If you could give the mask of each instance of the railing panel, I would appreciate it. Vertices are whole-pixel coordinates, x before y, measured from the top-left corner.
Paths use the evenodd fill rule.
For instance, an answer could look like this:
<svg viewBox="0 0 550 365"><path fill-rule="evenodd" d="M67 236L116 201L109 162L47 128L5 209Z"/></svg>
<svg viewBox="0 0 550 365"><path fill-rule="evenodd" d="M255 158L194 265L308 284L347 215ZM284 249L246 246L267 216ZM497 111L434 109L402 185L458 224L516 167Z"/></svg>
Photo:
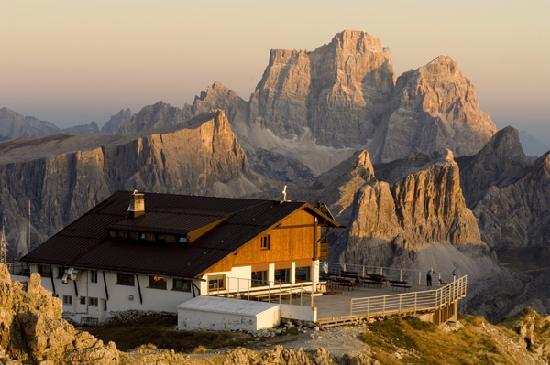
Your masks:
<svg viewBox="0 0 550 365"><path fill-rule="evenodd" d="M437 289L409 293L368 297L354 298L350 299L350 315L378 315L388 313L402 312L411 310L415 311L433 309L449 305L457 299L462 298L466 295L466 291L467 275L456 280Z"/></svg>

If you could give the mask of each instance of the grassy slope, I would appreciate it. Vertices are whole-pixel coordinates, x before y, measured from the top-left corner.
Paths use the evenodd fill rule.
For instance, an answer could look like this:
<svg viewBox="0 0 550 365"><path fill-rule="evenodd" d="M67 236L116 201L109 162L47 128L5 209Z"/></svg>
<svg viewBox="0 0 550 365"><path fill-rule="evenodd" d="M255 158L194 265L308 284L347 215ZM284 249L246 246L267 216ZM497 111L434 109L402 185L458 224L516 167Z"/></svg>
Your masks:
<svg viewBox="0 0 550 365"><path fill-rule="evenodd" d="M463 326L459 326L453 331L447 331L413 318L402 319L396 318L373 323L362 336L363 341L370 345L379 360L384 364L399 364L403 363L424 364L478 364L482 363L493 364L522 364L531 361L531 354L524 349L518 335L508 326L501 325L495 326L488 323L481 317L466 317L461 320Z"/></svg>

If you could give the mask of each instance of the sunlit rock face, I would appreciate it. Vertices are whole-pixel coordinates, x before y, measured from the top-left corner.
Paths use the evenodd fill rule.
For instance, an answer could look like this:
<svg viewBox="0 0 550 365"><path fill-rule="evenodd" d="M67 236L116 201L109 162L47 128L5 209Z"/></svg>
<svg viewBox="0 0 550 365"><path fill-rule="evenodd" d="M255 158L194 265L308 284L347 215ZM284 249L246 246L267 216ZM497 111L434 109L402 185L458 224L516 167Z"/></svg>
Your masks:
<svg viewBox="0 0 550 365"><path fill-rule="evenodd" d="M246 155L237 140L223 111L197 116L187 127L168 133L146 135L139 137L103 137L87 147L83 136L69 136L51 137L26 143L3 144L0 149L5 159L12 159L11 163L0 163L0 211L6 219L9 230L9 242L13 244L27 235L27 200L31 202L31 241L37 244L77 218L116 190L138 189L147 191L218 196L242 196L259 191L260 180L248 171ZM19 256L23 248L10 247L11 256ZM52 144L65 147L53 151Z"/></svg>
<svg viewBox="0 0 550 365"><path fill-rule="evenodd" d="M476 154L498 129L488 115L480 110L476 92L472 83L463 74L454 60L446 56L439 56L419 69L406 72L398 78L392 98L389 114L383 122L383 138L379 138L373 145L373 149L377 149L380 162L387 162L408 156L414 152L430 153L441 148L450 148L456 156Z"/></svg>
<svg viewBox="0 0 550 365"><path fill-rule="evenodd" d="M393 72L389 50L383 47L378 39L365 32L345 30L334 37L330 43L312 51L275 49L271 50L269 64L250 100L250 121L261 124L280 136L286 137L299 136L309 129L317 142L321 144L339 147L343 146L364 145L374 132L379 115L384 111L387 99L393 89Z"/></svg>

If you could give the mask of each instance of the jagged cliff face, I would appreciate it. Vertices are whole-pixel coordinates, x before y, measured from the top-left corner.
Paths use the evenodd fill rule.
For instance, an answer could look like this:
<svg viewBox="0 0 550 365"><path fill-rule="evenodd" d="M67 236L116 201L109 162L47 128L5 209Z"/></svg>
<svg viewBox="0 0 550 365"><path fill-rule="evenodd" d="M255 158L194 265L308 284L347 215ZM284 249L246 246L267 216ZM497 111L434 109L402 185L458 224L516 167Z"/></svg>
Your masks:
<svg viewBox="0 0 550 365"><path fill-rule="evenodd" d="M346 235L337 238L336 251L343 250L342 261L391 265L394 256L400 255L403 251L418 252L434 245L451 245L456 247L475 246L483 250L487 247L481 240L476 217L467 206L461 189L459 168L449 150L433 158L413 156L413 162L417 163L416 169L403 169L403 165L411 165L407 162L373 166L367 151L360 152L318 178L313 186L315 197L323 196L333 211L348 228ZM386 180L383 176L390 176L396 180ZM378 176L377 168L385 173ZM389 173L390 169L399 170L395 173Z"/></svg>
<svg viewBox="0 0 550 365"><path fill-rule="evenodd" d="M275 49L271 51L269 64L250 100L250 120L264 125L279 136L290 137L303 134L305 129L309 129L318 143L327 145L338 146L364 145L368 137L373 133L378 115L384 110L384 102L391 92L393 85L393 73L389 51L382 47L378 39L364 32L358 31L343 31L335 36L330 43L312 51Z"/></svg>
<svg viewBox="0 0 550 365"><path fill-rule="evenodd" d="M515 129L511 127L506 127L499 131L494 135L486 146L482 148L478 154L471 156L466 156L458 159L459 165L464 172L461 176L462 184L467 200L469 206L475 206L480 199L486 194L488 189L492 186L505 186L513 182L523 174L530 164L523 151L519 136L519 132Z"/></svg>
<svg viewBox="0 0 550 365"><path fill-rule="evenodd" d="M19 235L26 234L26 202L31 199L32 241L36 244L42 239L56 232L116 190L136 188L149 191L222 196L242 196L257 190L257 178L248 172L245 153L237 142L224 113L220 111L194 120L196 125L170 133L148 135L133 139L123 140L82 150L61 152L53 156L46 156L0 165L0 212L6 216L11 242L17 242ZM12 247L12 256L16 253Z"/></svg>
<svg viewBox="0 0 550 365"><path fill-rule="evenodd" d="M219 82L215 82L197 96L195 96L192 108L192 113L196 115L197 114L207 113L213 110L220 109L224 111L228 119L231 123L237 134L242 134L242 131L248 119L248 106L247 102L237 95L237 93L229 89Z"/></svg>
<svg viewBox="0 0 550 365"><path fill-rule="evenodd" d="M532 247L538 247L542 250L547 249L547 254L550 247L550 151L538 158L522 177L505 186L491 186L484 197L476 204L475 211L479 219L484 239L498 250Z"/></svg>
<svg viewBox="0 0 550 365"><path fill-rule="evenodd" d="M488 115L479 109L479 104L473 84L461 73L455 61L446 56L440 56L416 70L406 72L398 78L391 101L390 114L384 122L383 138L373 144L374 148L379 148L379 159L384 162L405 157L414 152L429 153L443 147L451 149L456 155L474 155L485 144L496 131L496 127Z"/></svg>
<svg viewBox="0 0 550 365"><path fill-rule="evenodd" d="M374 170L369 152L365 150L360 150L351 157L318 177L312 187L313 199L309 200L316 200L328 202L331 210L336 216L345 221L348 219L356 194L361 188L374 179Z"/></svg>
<svg viewBox="0 0 550 365"><path fill-rule="evenodd" d="M28 116L24 116L5 107L1 107L0 110L0 142L3 141L23 137L38 137L60 132L59 128L53 124L48 122L42 121L36 118Z"/></svg>
<svg viewBox="0 0 550 365"><path fill-rule="evenodd" d="M356 196L348 236L348 246L351 251L359 249L363 241L368 245L367 241L376 240L396 244L413 251L421 248L430 243L447 243L455 245L474 244L482 244L476 218L466 206L460 185L459 169L450 151L445 155L428 167L409 175L399 182L392 185L387 182L374 179L361 187Z"/></svg>

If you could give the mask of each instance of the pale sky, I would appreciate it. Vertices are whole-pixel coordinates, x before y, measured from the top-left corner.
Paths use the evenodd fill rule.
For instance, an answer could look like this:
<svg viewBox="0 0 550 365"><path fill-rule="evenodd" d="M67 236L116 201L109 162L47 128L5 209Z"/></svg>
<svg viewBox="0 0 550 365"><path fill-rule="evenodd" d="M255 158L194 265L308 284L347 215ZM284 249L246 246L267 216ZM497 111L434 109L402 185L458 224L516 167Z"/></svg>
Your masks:
<svg viewBox="0 0 550 365"><path fill-rule="evenodd" d="M550 141L550 1L463 0L459 1L421 0L272 1L218 0L205 1L169 0L0 0L0 104L24 114L66 125L92 121L103 123L107 117L126 106L136 112L141 106L162 100L181 105L214 81L220 81L246 99L257 84L268 61L270 48L295 48L312 49L330 41L334 34L345 28L364 30L378 37L391 49L396 74L421 66L440 54L446 54L456 59L463 71L476 85L483 110L489 112L499 127L513 123L544 141Z"/></svg>

